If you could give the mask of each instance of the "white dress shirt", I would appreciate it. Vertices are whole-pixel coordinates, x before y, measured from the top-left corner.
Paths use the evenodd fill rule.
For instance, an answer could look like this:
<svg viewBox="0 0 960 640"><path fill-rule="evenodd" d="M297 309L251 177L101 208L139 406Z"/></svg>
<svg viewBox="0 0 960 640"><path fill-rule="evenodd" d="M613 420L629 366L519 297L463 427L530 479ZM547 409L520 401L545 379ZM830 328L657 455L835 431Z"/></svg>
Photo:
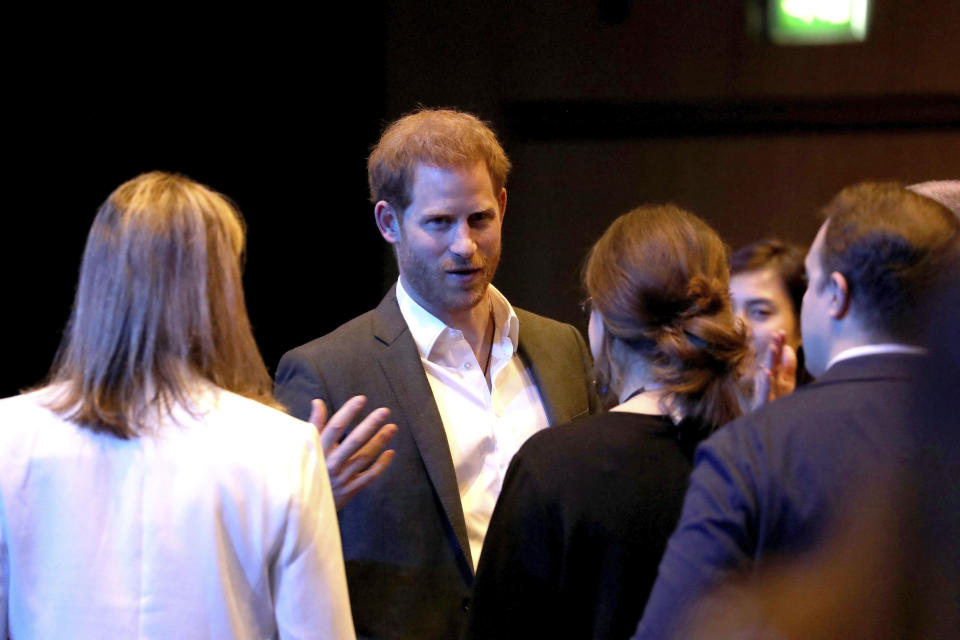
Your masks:
<svg viewBox="0 0 960 640"><path fill-rule="evenodd" d="M415 302L398 281L397 296L400 309L419 351L424 369L443 423L456 474L474 568L478 562L483 541L510 460L530 435L548 426L548 419L538 390L530 373L517 353L519 322L516 314L504 296L491 285L489 289L495 326L489 364L490 386L473 351L461 332L450 328Z"/></svg>
<svg viewBox="0 0 960 640"><path fill-rule="evenodd" d="M180 409L148 434L128 441L75 426L44 407L40 401L48 389L0 401L0 637L27 638L207 639L354 638L336 514L316 431L312 426L251 400L200 382L196 390L197 416Z"/></svg>

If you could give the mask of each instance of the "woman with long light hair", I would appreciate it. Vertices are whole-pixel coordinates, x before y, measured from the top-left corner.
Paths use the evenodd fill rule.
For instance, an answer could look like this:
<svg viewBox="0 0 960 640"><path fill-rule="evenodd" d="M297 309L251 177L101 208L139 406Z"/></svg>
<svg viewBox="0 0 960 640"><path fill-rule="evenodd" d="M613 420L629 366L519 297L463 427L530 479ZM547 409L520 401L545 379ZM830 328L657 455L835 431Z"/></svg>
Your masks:
<svg viewBox="0 0 960 640"><path fill-rule="evenodd" d="M253 340L239 277L245 233L240 215L223 196L182 176L157 172L140 175L117 188L100 208L87 239L72 316L48 383L38 390L0 401L0 634L18 638L353 638L334 502L315 428L275 409L268 373Z"/></svg>

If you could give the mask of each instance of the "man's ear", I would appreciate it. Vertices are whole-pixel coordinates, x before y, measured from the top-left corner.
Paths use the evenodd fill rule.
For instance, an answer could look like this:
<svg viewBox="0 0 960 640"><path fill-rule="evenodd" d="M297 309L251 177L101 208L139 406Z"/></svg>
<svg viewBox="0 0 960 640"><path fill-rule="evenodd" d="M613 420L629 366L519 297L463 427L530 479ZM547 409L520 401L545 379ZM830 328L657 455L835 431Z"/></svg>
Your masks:
<svg viewBox="0 0 960 640"><path fill-rule="evenodd" d="M850 310L851 300L849 287L845 277L840 272L831 272L828 285L830 292L830 305L829 309L831 317L836 320L840 320L847 316Z"/></svg>
<svg viewBox="0 0 960 640"><path fill-rule="evenodd" d="M506 208L507 200L507 192L505 188L502 188L500 193L498 197L498 201L500 210L500 219L502 223L504 217Z"/></svg>
<svg viewBox="0 0 960 640"><path fill-rule="evenodd" d="M400 217L394 207L386 201L381 200L375 204L374 213L376 222L378 229L382 236L388 243L395 244L400 241L401 235L400 225L401 225Z"/></svg>

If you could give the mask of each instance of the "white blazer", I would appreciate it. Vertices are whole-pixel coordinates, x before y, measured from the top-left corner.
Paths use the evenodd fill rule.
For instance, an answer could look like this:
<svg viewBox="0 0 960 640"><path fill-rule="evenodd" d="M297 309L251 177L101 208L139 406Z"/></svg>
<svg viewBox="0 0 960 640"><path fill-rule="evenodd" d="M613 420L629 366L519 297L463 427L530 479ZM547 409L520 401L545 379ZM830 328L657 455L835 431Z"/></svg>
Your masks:
<svg viewBox="0 0 960 640"><path fill-rule="evenodd" d="M204 383L198 386L196 416L177 408L173 418L139 438L126 440L80 428L47 410L39 401L50 389L0 400L0 632L15 639L66 638L181 639L354 638L336 515L330 485L314 427L256 402Z"/></svg>

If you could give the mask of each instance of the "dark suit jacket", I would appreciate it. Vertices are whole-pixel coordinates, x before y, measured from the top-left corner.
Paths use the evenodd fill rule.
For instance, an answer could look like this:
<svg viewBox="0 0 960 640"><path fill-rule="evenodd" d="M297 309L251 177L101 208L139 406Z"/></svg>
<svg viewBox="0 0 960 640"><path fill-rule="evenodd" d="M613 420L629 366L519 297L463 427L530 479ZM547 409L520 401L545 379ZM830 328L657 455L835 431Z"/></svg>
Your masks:
<svg viewBox="0 0 960 640"><path fill-rule="evenodd" d="M397 452L386 473L341 510L339 517L352 608L358 636L377 638L456 638L470 605L473 568L459 493L445 432L415 344L397 304L395 289L391 290L376 309L350 321L330 334L285 353L277 369L276 396L297 417L308 418L311 398L321 398L335 411L351 396L361 394L368 396L367 409L387 406L399 430L389 445ZM592 410L589 352L576 328L517 309L519 324L518 353L533 374L551 424L565 422Z"/></svg>
<svg viewBox="0 0 960 640"><path fill-rule="evenodd" d="M773 555L805 552L821 541L838 514L848 507L872 472L904 461L909 454L910 400L915 388L911 381L922 357L907 355L871 355L837 362L822 378L720 429L698 448L680 522L670 539L656 581L635 638L670 638L689 603L732 573L752 570Z"/></svg>

